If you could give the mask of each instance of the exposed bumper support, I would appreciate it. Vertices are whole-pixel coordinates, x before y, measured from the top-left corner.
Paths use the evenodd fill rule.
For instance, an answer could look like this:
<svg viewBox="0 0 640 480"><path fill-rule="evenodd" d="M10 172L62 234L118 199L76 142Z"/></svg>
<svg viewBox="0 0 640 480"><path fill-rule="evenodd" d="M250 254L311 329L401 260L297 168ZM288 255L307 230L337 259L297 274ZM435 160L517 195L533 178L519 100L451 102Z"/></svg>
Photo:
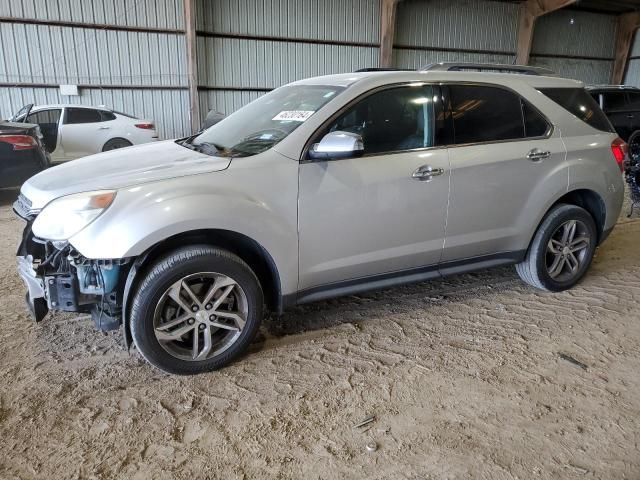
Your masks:
<svg viewBox="0 0 640 480"><path fill-rule="evenodd" d="M29 309L37 322L41 321L46 315L48 311L47 301L46 303L43 281L38 276L33 267L33 259L31 255L17 257L18 267L18 272L27 288L26 300Z"/></svg>

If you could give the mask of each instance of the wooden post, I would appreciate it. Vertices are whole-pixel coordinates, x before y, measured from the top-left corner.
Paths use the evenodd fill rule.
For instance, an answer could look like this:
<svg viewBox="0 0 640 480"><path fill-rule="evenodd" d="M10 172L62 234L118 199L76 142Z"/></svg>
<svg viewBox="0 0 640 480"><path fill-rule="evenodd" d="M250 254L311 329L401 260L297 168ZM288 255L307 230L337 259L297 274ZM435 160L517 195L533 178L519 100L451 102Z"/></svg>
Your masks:
<svg viewBox="0 0 640 480"><path fill-rule="evenodd" d="M194 0L184 0L185 34L188 84L189 96L189 114L192 134L197 132L200 128L200 111L199 106L198 83L197 55L196 48L196 16Z"/></svg>
<svg viewBox="0 0 640 480"><path fill-rule="evenodd" d="M388 68L392 66L393 45L395 34L395 20L398 0L381 0L381 19L379 67L384 68Z"/></svg>
<svg viewBox="0 0 640 480"><path fill-rule="evenodd" d="M533 36L533 32L536 18L527 6L527 2L520 4L520 7L518 25L517 48L516 57L516 64L524 65L528 65Z"/></svg>
<svg viewBox="0 0 640 480"><path fill-rule="evenodd" d="M569 5L576 2L576 0L527 0L520 5L518 26L518 30L516 60L516 64L527 65L529 61L530 54L533 37L535 22L538 17Z"/></svg>
<svg viewBox="0 0 640 480"><path fill-rule="evenodd" d="M634 12L623 14L618 17L616 36L615 59L611 80L612 84L618 85L623 83L625 72L634 35L637 29L640 28L640 12Z"/></svg>

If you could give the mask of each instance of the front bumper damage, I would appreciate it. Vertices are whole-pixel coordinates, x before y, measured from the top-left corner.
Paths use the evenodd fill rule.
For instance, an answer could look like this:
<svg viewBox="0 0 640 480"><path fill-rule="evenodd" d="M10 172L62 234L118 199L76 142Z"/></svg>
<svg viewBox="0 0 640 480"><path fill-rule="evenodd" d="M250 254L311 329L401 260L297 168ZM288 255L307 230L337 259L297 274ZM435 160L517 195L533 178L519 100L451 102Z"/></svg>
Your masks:
<svg viewBox="0 0 640 480"><path fill-rule="evenodd" d="M26 300L27 306L36 322L43 320L49 310L45 298L44 286L43 281L37 274L33 267L33 259L31 255L26 256L17 256L18 266L18 273L27 287Z"/></svg>
<svg viewBox="0 0 640 480"><path fill-rule="evenodd" d="M128 259L102 260L86 259L67 242L52 242L34 237L31 229L35 216L27 216L14 207L17 214L28 222L16 255L18 272L26 287L26 300L29 311L37 322L43 320L49 311L54 310L69 312L90 313L97 329L105 331L119 328L122 316L122 294L124 281L131 263Z"/></svg>

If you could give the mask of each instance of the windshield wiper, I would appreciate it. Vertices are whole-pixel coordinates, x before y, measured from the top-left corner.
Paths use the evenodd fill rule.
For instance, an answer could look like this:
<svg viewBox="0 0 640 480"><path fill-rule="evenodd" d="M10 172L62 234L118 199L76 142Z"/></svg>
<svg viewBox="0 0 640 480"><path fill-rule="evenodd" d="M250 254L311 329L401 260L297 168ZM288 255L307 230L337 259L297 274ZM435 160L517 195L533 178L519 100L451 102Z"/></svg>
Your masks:
<svg viewBox="0 0 640 480"><path fill-rule="evenodd" d="M195 134L180 140L177 140L176 143L192 150L196 150L196 146L191 143L193 139L199 135L200 134Z"/></svg>
<svg viewBox="0 0 640 480"><path fill-rule="evenodd" d="M200 153L210 155L214 155L220 152L224 152L226 150L223 146L210 142L202 142L197 144L190 144L190 147L194 147L192 148Z"/></svg>

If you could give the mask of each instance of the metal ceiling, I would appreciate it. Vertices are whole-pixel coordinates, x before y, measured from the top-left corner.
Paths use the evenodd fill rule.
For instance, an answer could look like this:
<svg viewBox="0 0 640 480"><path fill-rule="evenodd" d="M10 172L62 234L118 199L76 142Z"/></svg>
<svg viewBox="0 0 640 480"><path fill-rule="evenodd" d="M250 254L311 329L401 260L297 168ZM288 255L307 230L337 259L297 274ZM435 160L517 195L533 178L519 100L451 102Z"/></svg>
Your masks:
<svg viewBox="0 0 640 480"><path fill-rule="evenodd" d="M578 0L571 8L583 10L597 11L605 13L619 14L636 11L640 11L640 0Z"/></svg>
<svg viewBox="0 0 640 480"><path fill-rule="evenodd" d="M640 11L640 0L577 0L577 3L565 8L569 9L612 14L617 14ZM520 3L525 0L488 0L493 1L512 3Z"/></svg>

